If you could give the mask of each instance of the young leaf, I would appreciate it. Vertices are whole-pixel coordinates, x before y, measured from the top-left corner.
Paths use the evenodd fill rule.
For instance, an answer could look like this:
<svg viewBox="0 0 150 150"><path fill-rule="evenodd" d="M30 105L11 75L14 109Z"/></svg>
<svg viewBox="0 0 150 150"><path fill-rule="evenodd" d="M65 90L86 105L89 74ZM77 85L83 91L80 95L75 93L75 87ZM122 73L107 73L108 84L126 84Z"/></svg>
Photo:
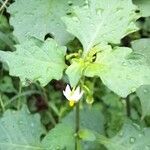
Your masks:
<svg viewBox="0 0 150 150"><path fill-rule="evenodd" d="M62 123L58 124L55 128L51 130L43 140L42 143L44 147L46 150L61 149L73 150L75 141L74 142L75 136L75 112L73 111L67 116L63 119ZM87 107L84 107L80 112L81 117L80 115L81 124L80 125L81 129L87 129L98 132L102 134L104 130L104 118L102 114L101 115L100 110L97 106L93 106L91 109ZM90 147L93 146L90 142L89 149L91 150ZM87 144L86 142L85 147L87 147L88 143Z"/></svg>
<svg viewBox="0 0 150 150"><path fill-rule="evenodd" d="M40 140L40 136L45 133L45 131L40 122L40 118L39 115L31 115L28 111L26 107L23 107L20 111L16 111L8 110L5 112L3 116L0 120L0 132L1 130L0 139L0 149L3 150L9 150L13 149L18 150L43 150L43 148L41 146Z"/></svg>
<svg viewBox="0 0 150 150"><path fill-rule="evenodd" d="M139 8L143 17L147 17L150 16L150 1L148 0L133 0L133 1Z"/></svg>
<svg viewBox="0 0 150 150"><path fill-rule="evenodd" d="M86 5L82 7L74 7L72 15L69 15L65 17L63 17L63 19L67 27L67 31L71 33L78 38L81 42L85 51L89 51L93 46L98 44L103 41L111 43L120 43L120 39L124 37L124 36L137 30L137 28L134 24L135 20L140 16L135 13L136 7L133 5L131 0L112 0L114 1L106 0L88 0Z"/></svg>
<svg viewBox="0 0 150 150"><path fill-rule="evenodd" d="M82 0L74 0L70 1L66 0L28 0L28 2L27 2L23 0L15 0L15 1L8 9L9 13L11 14L10 23L14 28L14 36L15 34L20 42L21 42L28 38L29 36L33 36L42 40L43 40L46 34L51 33L54 37L57 42L61 44L65 44L73 38L70 34L66 32L64 23L62 22L61 17L65 15L71 11L68 10L72 7L69 5L76 4L83 4Z"/></svg>
<svg viewBox="0 0 150 150"><path fill-rule="evenodd" d="M23 83L23 85L26 85L27 81L32 82L38 81L40 82L42 86L44 86L53 79L60 79L62 76L63 71L65 67L64 56L66 52L66 48L58 46L56 42L52 39L48 39L44 42L41 41L37 39L32 38L21 44L16 46L17 51L13 52L8 52L0 51L0 60L7 63L9 67L10 73L11 74L9 75L21 77L20 78Z"/></svg>
<svg viewBox="0 0 150 150"><path fill-rule="evenodd" d="M107 148L109 150L143 150L149 150L150 148L150 128L139 129L141 128L136 124L133 125L131 124L126 123L123 127L119 134L114 137L106 142L106 144L104 141L104 144Z"/></svg>
<svg viewBox="0 0 150 150"><path fill-rule="evenodd" d="M81 60L77 60L79 61L73 61L73 63L67 68L66 73L68 75L71 86L73 87L77 85L81 77L82 77L82 73L84 68L84 62Z"/></svg>
<svg viewBox="0 0 150 150"><path fill-rule="evenodd" d="M84 74L91 77L95 75L99 76L102 80L105 85L113 91L122 97L126 97L129 94L136 91L136 89L142 85L146 84L150 84L150 68L149 68L145 59L142 55L138 54L134 54L130 48L122 47L115 47L113 50L109 45L108 48L105 50L97 54L97 58L95 62L88 66L85 70Z"/></svg>
<svg viewBox="0 0 150 150"><path fill-rule="evenodd" d="M139 88L138 89L136 92L138 97L140 98L140 100L142 108L142 118L143 118L148 115L150 115L150 85L144 85Z"/></svg>

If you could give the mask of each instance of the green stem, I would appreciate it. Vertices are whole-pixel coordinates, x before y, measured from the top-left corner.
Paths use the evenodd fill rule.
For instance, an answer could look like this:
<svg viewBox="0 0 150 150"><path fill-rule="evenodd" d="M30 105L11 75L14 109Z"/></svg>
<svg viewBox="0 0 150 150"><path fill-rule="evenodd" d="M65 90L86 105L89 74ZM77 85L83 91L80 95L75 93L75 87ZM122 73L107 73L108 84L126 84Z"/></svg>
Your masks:
<svg viewBox="0 0 150 150"><path fill-rule="evenodd" d="M75 119L76 124L75 133L76 131L75 144L75 150L78 150L79 146L79 138L78 134L80 127L80 112L79 107L79 103L80 102L76 103L76 121Z"/></svg>
<svg viewBox="0 0 150 150"><path fill-rule="evenodd" d="M5 107L0 93L0 104L2 108L2 112L5 112Z"/></svg>
<svg viewBox="0 0 150 150"><path fill-rule="evenodd" d="M56 122L52 114L51 115L51 111L48 111L46 112L51 121L52 125L55 127L57 123Z"/></svg>
<svg viewBox="0 0 150 150"><path fill-rule="evenodd" d="M37 87L41 92L44 99L48 105L49 109L48 108L47 114L49 117L53 126L55 127L57 123L56 122L55 118L52 113L51 108L50 109L49 104L50 106L48 98L47 93L44 87L40 87L37 83L36 85Z"/></svg>
<svg viewBox="0 0 150 150"><path fill-rule="evenodd" d="M129 95L126 99L126 106L127 116L130 117L131 117L131 109L130 102L130 98Z"/></svg>
<svg viewBox="0 0 150 150"><path fill-rule="evenodd" d="M20 80L19 84L19 88L18 95L21 95L22 91L22 84ZM21 97L19 97L17 105L17 109L19 110L20 109L21 101Z"/></svg>
<svg viewBox="0 0 150 150"><path fill-rule="evenodd" d="M7 103L5 103L4 107L5 105L5 107L14 101L17 100L21 99L21 97L24 97L29 95L36 94L42 95L40 92L36 91L30 91L32 90L29 91L23 92L20 94L15 95L14 97L10 99Z"/></svg>

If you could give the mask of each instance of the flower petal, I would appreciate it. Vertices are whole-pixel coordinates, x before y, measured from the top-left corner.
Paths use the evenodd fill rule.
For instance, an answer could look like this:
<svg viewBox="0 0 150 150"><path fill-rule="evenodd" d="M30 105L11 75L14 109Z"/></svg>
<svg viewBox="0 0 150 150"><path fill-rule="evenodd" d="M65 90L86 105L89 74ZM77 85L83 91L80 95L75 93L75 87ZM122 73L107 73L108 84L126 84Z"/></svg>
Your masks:
<svg viewBox="0 0 150 150"><path fill-rule="evenodd" d="M78 96L80 93L80 87L78 86L75 91L75 92Z"/></svg>
<svg viewBox="0 0 150 150"><path fill-rule="evenodd" d="M67 83L66 89L65 90L68 95L71 93L71 89L69 85Z"/></svg>
<svg viewBox="0 0 150 150"><path fill-rule="evenodd" d="M77 95L76 100L77 101L78 101L82 98L84 91L82 91Z"/></svg>
<svg viewBox="0 0 150 150"><path fill-rule="evenodd" d="M68 99L69 96L68 95L66 91L63 91L64 96Z"/></svg>
<svg viewBox="0 0 150 150"><path fill-rule="evenodd" d="M69 87L68 83L65 89L65 91L63 91L64 96L69 100L71 92L70 85Z"/></svg>

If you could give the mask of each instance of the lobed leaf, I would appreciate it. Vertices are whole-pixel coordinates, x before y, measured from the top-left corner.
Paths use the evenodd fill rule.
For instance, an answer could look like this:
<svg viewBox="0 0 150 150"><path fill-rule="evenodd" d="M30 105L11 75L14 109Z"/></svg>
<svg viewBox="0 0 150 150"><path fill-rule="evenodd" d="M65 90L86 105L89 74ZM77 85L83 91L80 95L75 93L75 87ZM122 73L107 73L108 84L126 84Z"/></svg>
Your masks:
<svg viewBox="0 0 150 150"><path fill-rule="evenodd" d="M133 5L131 0L87 0L87 4L85 6L81 7L77 6L73 8L73 10L72 14L65 17L63 17L63 19L67 27L67 31L77 37L81 42L83 46L85 52L89 51L93 46L105 41L106 42L116 44L120 43L120 40L125 36L130 33L134 32L138 29L135 24L135 20L140 16L135 13L136 7Z"/></svg>
<svg viewBox="0 0 150 150"><path fill-rule="evenodd" d="M129 94L136 91L136 89L142 85L146 84L150 84L150 78L149 73L150 75L150 69L148 65L147 64L145 57L143 57L143 55L132 53L132 49L124 47L115 47L113 50L109 45L108 48L105 50L97 54L97 58L95 62L90 64L85 70L84 74L91 77L95 76L95 75L100 77L104 84L110 89L122 97L126 97Z"/></svg>
<svg viewBox="0 0 150 150"><path fill-rule="evenodd" d="M44 42L34 38L31 38L25 42L16 46L17 51L12 52L8 52L0 51L0 60L7 63L9 67L10 75L19 77L23 83L23 85L27 85L29 81L30 82L40 81L38 82L40 82L42 86L44 86L53 79L59 79L62 77L63 71L65 67L64 56L66 52L66 48L64 47L58 46L56 42L52 39L48 39Z"/></svg>
<svg viewBox="0 0 150 150"><path fill-rule="evenodd" d="M10 23L14 28L14 34L18 39L21 43L22 42L28 38L28 37L33 36L39 39L44 40L45 35L49 33L52 35L59 44L65 44L69 41L73 39L73 36L66 32L64 23L62 22L61 17L69 13L72 5L78 5L80 1L81 6L82 5L84 1L78 0L74 0L70 1L66 0L28 0L28 2L27 2L23 0L15 0L15 1L8 9L8 11L11 15L10 19Z"/></svg>

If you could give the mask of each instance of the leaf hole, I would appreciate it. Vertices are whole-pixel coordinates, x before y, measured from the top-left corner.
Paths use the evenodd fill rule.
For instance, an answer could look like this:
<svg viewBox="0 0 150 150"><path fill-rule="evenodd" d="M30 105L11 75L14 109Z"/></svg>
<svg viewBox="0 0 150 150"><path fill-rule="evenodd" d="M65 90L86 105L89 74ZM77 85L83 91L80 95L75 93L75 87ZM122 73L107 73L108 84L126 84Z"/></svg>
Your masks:
<svg viewBox="0 0 150 150"><path fill-rule="evenodd" d="M54 40L54 35L50 33L49 33L45 35L44 40L48 39L49 38L53 38Z"/></svg>

